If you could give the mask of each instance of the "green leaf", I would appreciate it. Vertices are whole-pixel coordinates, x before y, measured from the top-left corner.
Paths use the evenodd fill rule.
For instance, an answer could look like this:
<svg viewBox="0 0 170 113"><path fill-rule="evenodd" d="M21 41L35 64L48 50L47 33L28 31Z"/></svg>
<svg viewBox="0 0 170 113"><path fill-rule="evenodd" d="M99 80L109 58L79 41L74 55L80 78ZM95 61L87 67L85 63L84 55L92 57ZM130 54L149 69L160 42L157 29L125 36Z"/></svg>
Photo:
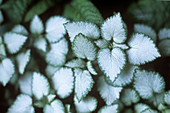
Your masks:
<svg viewBox="0 0 170 113"><path fill-rule="evenodd" d="M75 79L75 93L76 97L78 100L79 101L80 101L87 95L90 90L91 92L92 87L94 83L94 82L90 74L87 70L84 70L84 71L80 69L75 69L74 71L75 75L74 73Z"/></svg>
<svg viewBox="0 0 170 113"><path fill-rule="evenodd" d="M37 15L35 15L30 24L30 29L31 33L36 34L41 34L43 32L44 28L41 18Z"/></svg>
<svg viewBox="0 0 170 113"><path fill-rule="evenodd" d="M137 103L139 104L136 104L134 108L136 113L140 113L145 110L149 108L151 108L147 105L142 103Z"/></svg>
<svg viewBox="0 0 170 113"><path fill-rule="evenodd" d="M24 20L24 22L27 22L31 20L35 15L39 15L45 12L46 10L55 5L54 2L54 0L41 0L38 2L29 9L26 14Z"/></svg>
<svg viewBox="0 0 170 113"><path fill-rule="evenodd" d="M168 39L164 39L159 42L158 47L160 51L160 52L162 55L163 56L170 56L170 38L166 38Z"/></svg>
<svg viewBox="0 0 170 113"><path fill-rule="evenodd" d="M63 15L68 18L72 19L76 21L81 21L79 20L87 21L100 25L103 23L103 19L100 13L96 7L94 6L90 0L73 0L71 3L66 5L64 11Z"/></svg>
<svg viewBox="0 0 170 113"><path fill-rule="evenodd" d="M16 23L20 23L22 21L23 17L24 16L26 11L29 6L34 0L9 0L3 4L2 5L1 7L3 11L4 11L7 16L7 18L11 21L9 22Z"/></svg>
<svg viewBox="0 0 170 113"><path fill-rule="evenodd" d="M85 36L83 34L79 33L75 38L73 42L73 44L72 48L76 56L80 58L85 59L87 58L89 60L95 60L96 56L96 48L92 42Z"/></svg>

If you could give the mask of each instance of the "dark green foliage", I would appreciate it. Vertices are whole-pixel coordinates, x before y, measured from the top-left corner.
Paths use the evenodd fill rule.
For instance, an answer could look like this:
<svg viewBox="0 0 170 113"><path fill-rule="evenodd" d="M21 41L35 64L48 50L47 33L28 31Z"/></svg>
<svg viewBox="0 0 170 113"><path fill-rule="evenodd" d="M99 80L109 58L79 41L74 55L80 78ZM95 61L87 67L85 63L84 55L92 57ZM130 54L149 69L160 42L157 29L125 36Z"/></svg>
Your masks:
<svg viewBox="0 0 170 113"><path fill-rule="evenodd" d="M64 11L63 16L67 17L68 18L75 20L73 21L78 21L82 20L83 21L87 21L100 25L103 23L103 18L98 10L91 2L92 1L86 0L73 0L72 2L66 5Z"/></svg>
<svg viewBox="0 0 170 113"><path fill-rule="evenodd" d="M133 21L147 24L151 26L157 30L159 30L161 28L166 27L170 27L170 22L168 23L167 23L170 17L170 14L168 13L170 10L170 2L162 0L139 0L139 1L132 4L129 8L127 12L129 16L129 17L133 17Z"/></svg>

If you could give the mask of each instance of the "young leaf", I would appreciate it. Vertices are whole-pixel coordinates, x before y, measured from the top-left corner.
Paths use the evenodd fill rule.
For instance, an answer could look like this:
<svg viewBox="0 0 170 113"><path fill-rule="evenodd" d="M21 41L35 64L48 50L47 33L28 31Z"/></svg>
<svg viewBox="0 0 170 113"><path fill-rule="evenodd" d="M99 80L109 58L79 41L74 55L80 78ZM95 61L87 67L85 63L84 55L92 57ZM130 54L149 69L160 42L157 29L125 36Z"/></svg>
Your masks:
<svg viewBox="0 0 170 113"><path fill-rule="evenodd" d="M88 39L87 37L80 33L81 34L78 34L75 38L73 42L73 46L72 48L76 56L83 59L87 58L89 60L95 60L96 56L96 49L93 43L89 40Z"/></svg>
<svg viewBox="0 0 170 113"><path fill-rule="evenodd" d="M46 55L46 61L50 64L56 66L60 66L64 64L65 63L66 55L68 51L68 46L67 42L64 38L57 43L52 43L51 45L51 49Z"/></svg>
<svg viewBox="0 0 170 113"><path fill-rule="evenodd" d="M147 105L142 103L139 103L135 105L135 113L140 113L145 110L149 108L151 108Z"/></svg>
<svg viewBox="0 0 170 113"><path fill-rule="evenodd" d="M21 95L18 95L16 99L12 105L13 106L9 106L11 107L9 108L7 113L34 113L35 112L33 107L32 104L32 98L30 96L23 94L19 94Z"/></svg>
<svg viewBox="0 0 170 113"><path fill-rule="evenodd" d="M70 40L72 43L76 35L79 35L77 34L81 33L88 37L89 38L94 39L98 39L100 35L100 31L98 27L96 27L98 26L92 23L80 21L81 22L76 22L68 23L64 24L65 27L67 31L70 38Z"/></svg>
<svg viewBox="0 0 170 113"><path fill-rule="evenodd" d="M47 97L48 102L50 103L55 99L56 95L54 94L49 94Z"/></svg>
<svg viewBox="0 0 170 113"><path fill-rule="evenodd" d="M75 93L76 97L79 102L87 95L90 90L91 92L92 87L94 83L94 82L90 74L87 70L84 70L84 71L80 69L76 69L74 70L75 82Z"/></svg>
<svg viewBox="0 0 170 113"><path fill-rule="evenodd" d="M16 56L16 60L18 65L20 75L21 74L23 74L27 65L30 60L31 54L31 50L27 50L26 52L23 52L19 54Z"/></svg>
<svg viewBox="0 0 170 113"><path fill-rule="evenodd" d="M123 52L120 48L114 48L114 50L113 48L111 52L109 49L101 49L98 53L98 63L101 69L103 70L107 77L109 77L111 81L114 81L117 76L121 71L126 62L126 58L124 53Z"/></svg>
<svg viewBox="0 0 170 113"><path fill-rule="evenodd" d="M14 73L15 72L15 68L14 65L10 59L6 58L4 59L0 62L0 82L4 85L2 86L6 86L6 84L7 84Z"/></svg>
<svg viewBox="0 0 170 113"><path fill-rule="evenodd" d="M21 93L26 94L30 96L32 96L32 88L31 90L32 86L31 87L32 83L32 72L26 72L19 80L19 86Z"/></svg>
<svg viewBox="0 0 170 113"><path fill-rule="evenodd" d="M119 13L115 14L115 15L111 17L106 19L102 25L101 28L102 37L105 39L110 41L112 38L114 42L119 43L123 43L126 39L126 33L124 28L122 19L120 15L120 13Z"/></svg>
<svg viewBox="0 0 170 113"><path fill-rule="evenodd" d="M160 53L164 56L170 56L170 38L168 39L164 39L159 42L158 47L160 51Z"/></svg>
<svg viewBox="0 0 170 113"><path fill-rule="evenodd" d="M122 89L122 87L114 87L106 83L104 76L102 76L98 79L98 83L97 84L99 93L106 103L107 105L111 105L115 100L119 99L120 93Z"/></svg>
<svg viewBox="0 0 170 113"><path fill-rule="evenodd" d="M53 102L48 105L49 104L45 105L45 106L43 110L44 113L65 113L65 110L63 109L65 109L63 104L60 100L56 99L53 101Z"/></svg>
<svg viewBox="0 0 170 113"><path fill-rule="evenodd" d="M144 64L147 62L149 62L159 57L160 57L160 55L152 40L148 37L143 35L144 34L141 34L137 33L133 35L128 43L130 47L129 51L128 49L127 52L129 60L130 63L133 64L137 65Z"/></svg>
<svg viewBox="0 0 170 113"><path fill-rule="evenodd" d="M161 40L165 39L170 38L170 29L164 28L159 31L158 36L159 40Z"/></svg>
<svg viewBox="0 0 170 113"><path fill-rule="evenodd" d="M54 86L54 90L55 89L57 94L58 94L60 98L65 98L69 96L72 92L74 84L73 81L74 83L74 79L72 70L69 68L62 68L58 70L57 70L52 78Z"/></svg>
<svg viewBox="0 0 170 113"><path fill-rule="evenodd" d="M97 73L94 68L93 69L92 63L93 62L89 61L87 63L87 68L90 73L94 75L97 75Z"/></svg>
<svg viewBox="0 0 170 113"><path fill-rule="evenodd" d="M33 95L37 98L36 99L40 100L43 96L47 96L49 93L50 88L47 78L46 78L42 75L40 73L34 72L33 74L32 87L32 91Z"/></svg>
<svg viewBox="0 0 170 113"><path fill-rule="evenodd" d="M47 20L46 25L46 31L45 29L46 33L46 38L47 38L49 42L56 42L60 40L62 37L63 39L63 37L66 33L66 31L63 25L63 24L68 22L70 21L66 19L66 18L58 16L55 16L51 17Z"/></svg>
<svg viewBox="0 0 170 113"><path fill-rule="evenodd" d="M163 100L164 96L164 92L160 93L153 94L155 95L153 96L147 100L151 103L153 104L151 105L155 105L153 106L158 107L160 105L158 104L164 103L164 98Z"/></svg>
<svg viewBox="0 0 170 113"><path fill-rule="evenodd" d="M117 48L115 47L120 48L123 50L127 50L129 47L125 44L121 44L113 42L112 46L113 45L112 49L113 48Z"/></svg>
<svg viewBox="0 0 170 113"><path fill-rule="evenodd" d="M25 42L26 42L27 38L26 36L15 33L9 32L5 34L4 37L4 41L6 45L9 52L9 53L14 54L18 52Z"/></svg>
<svg viewBox="0 0 170 113"><path fill-rule="evenodd" d="M132 65L128 63L127 62L124 68L121 72L122 73L118 74L117 78L115 80L112 84L114 86L124 86L128 84L132 81L135 70L136 68L137 70L137 66Z"/></svg>
<svg viewBox="0 0 170 113"><path fill-rule="evenodd" d="M84 61L82 59L78 58L79 59L74 59L66 63L65 66L72 68L84 68L86 66Z"/></svg>
<svg viewBox="0 0 170 113"><path fill-rule="evenodd" d="M55 67L49 64L46 66L46 67L45 71L48 77L51 78L57 70L58 70L62 67Z"/></svg>
<svg viewBox="0 0 170 113"><path fill-rule="evenodd" d="M75 96L74 98L74 102L76 109L77 112L80 113L88 113L92 112L96 109L97 105L97 99L93 97L89 96L86 97L79 102Z"/></svg>
<svg viewBox="0 0 170 113"><path fill-rule="evenodd" d="M64 11L64 16L68 18L72 19L76 21L80 21L81 20L90 22L100 25L103 23L103 19L100 13L96 7L95 7L90 0L73 0L75 1L71 2L71 4L67 4Z"/></svg>
<svg viewBox="0 0 170 113"><path fill-rule="evenodd" d="M31 33L37 34L41 34L43 32L44 28L42 21L39 17L38 15L35 15L30 24L30 29Z"/></svg>
<svg viewBox="0 0 170 113"><path fill-rule="evenodd" d="M116 104L112 104L114 105L108 105L104 106L101 108L100 109L98 112L99 113L109 113L114 112L115 113L119 113L118 105Z"/></svg>
<svg viewBox="0 0 170 113"><path fill-rule="evenodd" d="M24 26L19 24L19 25L14 26L12 30L11 31L11 32L24 35L28 35L28 32Z"/></svg>
<svg viewBox="0 0 170 113"><path fill-rule="evenodd" d="M170 105L170 90L168 91L164 94L164 102L169 105Z"/></svg>
<svg viewBox="0 0 170 113"><path fill-rule="evenodd" d="M93 97L89 96L88 96L79 102L75 96L74 98L74 102L76 109L77 112L80 113L90 113L94 111L96 109L97 105L97 99Z"/></svg>
<svg viewBox="0 0 170 113"><path fill-rule="evenodd" d="M133 89L127 88L122 91L121 100L124 104L124 105L129 106L130 106L134 103L136 103L140 100L139 96L135 90Z"/></svg>
<svg viewBox="0 0 170 113"><path fill-rule="evenodd" d="M47 41L42 37L38 37L40 38L35 39L35 41L33 45L35 46L33 47L36 47L38 49L44 51L42 52L46 52L47 48Z"/></svg>
<svg viewBox="0 0 170 113"><path fill-rule="evenodd" d="M100 48L103 49L108 47L109 45L108 41L104 39L100 39L96 41L95 40L95 44Z"/></svg>
<svg viewBox="0 0 170 113"><path fill-rule="evenodd" d="M155 42L156 42L157 38L156 32L149 26L142 24L135 24L134 27L134 32L139 33L140 33L144 34L148 36Z"/></svg>
<svg viewBox="0 0 170 113"><path fill-rule="evenodd" d="M163 77L161 77L158 73L152 72L143 71L137 70L135 74L134 82L134 86L136 90L143 99L148 99L152 97L153 95L153 93L160 93L164 90L165 86L165 83Z"/></svg>

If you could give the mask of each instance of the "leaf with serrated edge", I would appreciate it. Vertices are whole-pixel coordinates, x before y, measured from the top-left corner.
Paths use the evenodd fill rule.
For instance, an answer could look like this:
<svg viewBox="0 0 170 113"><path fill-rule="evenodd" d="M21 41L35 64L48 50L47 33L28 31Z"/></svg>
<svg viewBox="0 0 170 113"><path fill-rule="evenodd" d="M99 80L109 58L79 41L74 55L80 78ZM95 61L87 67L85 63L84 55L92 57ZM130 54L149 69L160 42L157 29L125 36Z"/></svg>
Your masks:
<svg viewBox="0 0 170 113"><path fill-rule="evenodd" d="M47 42L44 38L40 37L41 38L36 39L33 45L35 46L33 47L36 47L38 49L44 51L42 52L46 52L47 48Z"/></svg>
<svg viewBox="0 0 170 113"><path fill-rule="evenodd" d="M68 22L70 21L66 19L66 18L58 16L54 16L52 17L51 17L47 20L46 25L46 31L45 29L46 33L46 38L47 38L49 42L56 42L60 40L66 33L66 31L63 25L63 24Z"/></svg>
<svg viewBox="0 0 170 113"><path fill-rule="evenodd" d="M31 33L37 34L41 34L43 32L44 28L42 21L39 17L38 15L35 15L30 24L30 29Z"/></svg>
<svg viewBox="0 0 170 113"><path fill-rule="evenodd" d="M84 70L84 71L80 69L76 69L74 70L75 82L75 90L74 88L76 97L78 100L79 101L80 101L87 95L90 90L91 92L92 87L94 83L94 82L90 74L87 70Z"/></svg>
<svg viewBox="0 0 170 113"><path fill-rule="evenodd" d="M58 94L60 98L65 98L69 96L72 92L74 83L73 84L74 80L73 73L71 69L69 68L62 68L58 70L57 70L52 78L53 83L54 85L54 89L55 89L57 94Z"/></svg>
<svg viewBox="0 0 170 113"><path fill-rule="evenodd" d="M43 108L44 113L66 113L64 112L65 110L64 105L63 104L60 100L56 99L51 103L46 105L45 104L44 110Z"/></svg>
<svg viewBox="0 0 170 113"><path fill-rule="evenodd" d="M159 113L157 111L150 108L146 108L148 109L142 111L141 113Z"/></svg>
<svg viewBox="0 0 170 113"><path fill-rule="evenodd" d="M147 105L142 103L137 103L139 104L136 104L134 108L135 108L135 113L140 113L145 110L149 108L151 108Z"/></svg>
<svg viewBox="0 0 170 113"><path fill-rule="evenodd" d="M135 24L134 27L134 32L139 33L140 33L144 34L148 36L155 42L156 42L157 38L156 32L149 26L142 24Z"/></svg>
<svg viewBox="0 0 170 113"><path fill-rule="evenodd" d="M137 66L132 65L128 63L127 62L124 68L121 72L122 73L118 74L117 78L115 80L112 84L112 85L117 86L124 86L128 84L132 81L135 70L136 68L137 70Z"/></svg>
<svg viewBox="0 0 170 113"><path fill-rule="evenodd" d="M1 44L0 42L0 55L6 56L6 53L4 44Z"/></svg>
<svg viewBox="0 0 170 113"><path fill-rule="evenodd" d="M126 62L126 58L124 53L123 52L120 48L114 48L114 50L113 48L111 52L109 49L101 49L98 53L98 63L101 69L103 70L107 77L109 77L111 81L114 81L117 76L121 71Z"/></svg>
<svg viewBox="0 0 170 113"><path fill-rule="evenodd" d="M24 35L28 35L28 31L27 30L24 26L19 24L19 25L14 26L14 27L11 31L11 32Z"/></svg>
<svg viewBox="0 0 170 113"><path fill-rule="evenodd" d="M97 85L97 89L99 92L99 93L106 103L107 105L111 105L115 100L119 99L120 93L122 89L122 87L115 87L110 85L106 83L104 76L101 76L98 80Z"/></svg>
<svg viewBox="0 0 170 113"><path fill-rule="evenodd" d="M128 43L128 45L131 47L129 48L131 49L127 50L128 58L130 63L133 64L137 65L144 64L147 62L153 61L154 60L159 57L160 57L160 55L157 48L156 49L155 45L151 39L143 34L141 34L137 33L133 35Z"/></svg>
<svg viewBox="0 0 170 113"><path fill-rule="evenodd" d="M93 97L89 96L86 97L79 102L75 96L74 98L74 102L76 110L78 113L87 113L92 112L96 109L97 105L97 99Z"/></svg>
<svg viewBox="0 0 170 113"><path fill-rule="evenodd" d="M49 103L50 103L55 99L56 95L54 94L49 94L47 97Z"/></svg>
<svg viewBox="0 0 170 113"><path fill-rule="evenodd" d="M46 78L42 75L40 73L34 72L33 74L32 87L32 91L33 95L37 98L36 99L40 100L43 96L47 96L49 93L50 88L47 78Z"/></svg>
<svg viewBox="0 0 170 113"><path fill-rule="evenodd" d="M23 74L27 65L30 60L31 55L30 57L31 54L31 50L26 50L28 51L20 53L16 56L16 60L18 65L19 73L22 74Z"/></svg>
<svg viewBox="0 0 170 113"><path fill-rule="evenodd" d="M46 55L46 61L50 64L56 66L60 66L64 64L66 59L66 55L68 51L68 44L66 40L67 39L62 38L64 39L61 40L57 43L55 43L51 44L51 49Z"/></svg>
<svg viewBox="0 0 170 113"><path fill-rule="evenodd" d="M113 39L113 41L115 41L117 43L123 43L126 39L126 34L125 30L123 26L123 22L121 17L120 14L121 13L118 13L113 16L106 19L102 25L101 28L102 37L107 40L109 40Z"/></svg>
<svg viewBox="0 0 170 113"><path fill-rule="evenodd" d="M100 109L98 112L99 113L113 113L111 112L118 113L119 112L118 105L116 104L112 104L114 105L106 105L101 108Z"/></svg>
<svg viewBox="0 0 170 113"><path fill-rule="evenodd" d="M87 68L90 73L94 75L97 75L97 73L94 68L93 69L92 63L93 62L89 61L87 63Z"/></svg>
<svg viewBox="0 0 170 113"><path fill-rule="evenodd" d="M96 56L96 49L93 43L89 40L88 39L87 37L80 33L81 34L78 34L75 38L73 42L73 46L72 48L76 56L83 59L87 58L89 60L95 60Z"/></svg>
<svg viewBox="0 0 170 113"><path fill-rule="evenodd" d="M22 76L20 77L19 82L19 86L21 93L26 94L32 96L32 72L27 72Z"/></svg>
<svg viewBox="0 0 170 113"><path fill-rule="evenodd" d="M170 29L166 28L164 28L159 31L158 36L159 40L170 38Z"/></svg>
<svg viewBox="0 0 170 113"><path fill-rule="evenodd" d="M84 61L82 59L78 58L79 59L74 59L66 63L65 66L72 68L84 68L86 66Z"/></svg>
<svg viewBox="0 0 170 113"><path fill-rule="evenodd" d="M169 39L165 39L160 41L158 45L158 47L160 51L160 52L162 55L163 56L170 56L170 37Z"/></svg>
<svg viewBox="0 0 170 113"><path fill-rule="evenodd" d="M80 21L81 22L76 22L68 23L64 24L65 27L67 31L70 38L70 40L72 43L76 35L79 35L77 34L81 33L83 34L89 38L94 39L98 39L100 35L100 31L96 24L86 22Z"/></svg>
<svg viewBox="0 0 170 113"><path fill-rule="evenodd" d="M134 89L127 88L123 90L121 94L121 101L125 104L123 105L129 106L133 104L133 103L137 103L140 99L139 95L138 94Z"/></svg>
<svg viewBox="0 0 170 113"><path fill-rule="evenodd" d="M166 104L170 105L170 90L168 91L164 94L164 100Z"/></svg>
<svg viewBox="0 0 170 113"><path fill-rule="evenodd" d="M6 58L4 59L0 62L0 82L4 85L2 86L6 86L6 84L7 84L14 73L15 72L15 68L13 63L10 59Z"/></svg>
<svg viewBox="0 0 170 113"><path fill-rule="evenodd" d="M9 32L5 34L4 37L4 42L6 45L9 52L9 53L13 54L18 52L25 42L26 42L27 38L26 36L15 33Z"/></svg>
<svg viewBox="0 0 170 113"><path fill-rule="evenodd" d="M19 94L21 95L18 95L16 99L13 104L12 104L8 110L8 112L6 113L34 113L35 111L34 112L34 107L32 105L33 101L32 103L32 98L30 96L23 94Z"/></svg>
<svg viewBox="0 0 170 113"><path fill-rule="evenodd" d="M165 86L165 83L163 77L161 77L158 73L154 72L149 72L142 70L144 71L138 70L137 70L135 74L134 83L134 87L139 94L143 99L147 99L153 96L153 93L160 93L164 90Z"/></svg>

